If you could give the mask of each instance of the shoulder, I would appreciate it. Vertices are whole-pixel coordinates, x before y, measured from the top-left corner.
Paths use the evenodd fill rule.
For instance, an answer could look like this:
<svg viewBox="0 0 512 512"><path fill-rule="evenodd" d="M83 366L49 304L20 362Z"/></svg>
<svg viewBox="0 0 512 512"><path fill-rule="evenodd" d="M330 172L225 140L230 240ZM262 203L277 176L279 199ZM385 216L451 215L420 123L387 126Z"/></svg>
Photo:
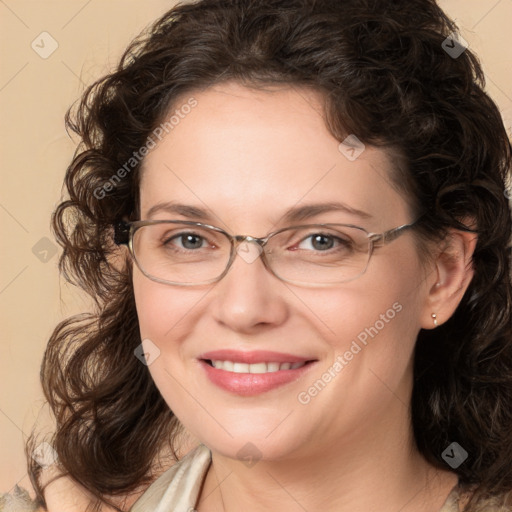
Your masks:
<svg viewBox="0 0 512 512"><path fill-rule="evenodd" d="M42 511L30 497L29 492L23 488L16 485L11 493L0 493L0 511L10 511L10 510L18 512L37 512Z"/></svg>
<svg viewBox="0 0 512 512"><path fill-rule="evenodd" d="M68 475L64 475L52 467L52 471L46 469L42 474L42 484L45 485L44 490L44 497L45 499L48 512L83 512L89 509L96 501L86 488ZM134 495L132 494L113 499L119 507L130 507L142 493L142 491ZM100 507L99 512L115 512L114 508L105 504ZM34 509L35 512L43 512L43 509ZM19 512L25 512L25 509L20 509ZM13 509L18 512L17 508Z"/></svg>
<svg viewBox="0 0 512 512"><path fill-rule="evenodd" d="M211 452L204 444L200 444L190 451L177 463L165 472L154 482L148 488L130 509L130 512L142 512L155 509L160 505L165 505L168 510L186 510L186 507L194 507L196 502L203 482L211 462Z"/></svg>
<svg viewBox="0 0 512 512"><path fill-rule="evenodd" d="M48 512L82 512L88 509L96 501L87 490L72 478L68 476L58 476L55 480L50 482L44 490L44 495ZM103 512L114 512L114 509L106 505L102 505L100 511Z"/></svg>
<svg viewBox="0 0 512 512"><path fill-rule="evenodd" d="M440 512L512 512L512 490L500 495L480 499L476 504L469 506L468 505L472 492L464 491L457 487L456 486L450 495L445 505L445 508L442 508Z"/></svg>
<svg viewBox="0 0 512 512"><path fill-rule="evenodd" d="M29 508L26 512L83 512L91 507L97 500L77 481L59 469L55 463L42 469L39 482L44 489L44 493L47 509ZM149 487L145 486L138 491L129 494L111 498L116 505L124 510L130 510L141 496L145 495L148 490L154 484L150 484ZM159 463L155 466L155 483L158 479L156 475L161 475L179 464L176 460L174 452L167 451L163 449L160 454L165 466ZM199 440L186 436L179 439L178 448L178 457L184 453L188 455L197 445ZM104 504L98 512L115 512L116 509ZM0 492L0 512L4 511L1 492ZM24 508L13 508L18 512L25 512ZM178 460L184 459L186 455ZM34 502L30 503L35 507Z"/></svg>

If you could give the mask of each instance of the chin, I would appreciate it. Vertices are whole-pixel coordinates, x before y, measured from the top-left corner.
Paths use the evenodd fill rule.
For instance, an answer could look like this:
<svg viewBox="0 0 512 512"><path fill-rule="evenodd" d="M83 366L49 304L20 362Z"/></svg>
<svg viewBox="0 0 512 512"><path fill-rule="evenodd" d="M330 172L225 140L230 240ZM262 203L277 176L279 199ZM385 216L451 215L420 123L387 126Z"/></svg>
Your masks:
<svg viewBox="0 0 512 512"><path fill-rule="evenodd" d="M283 431L279 436L274 433L269 435L272 429L266 428L264 432L257 432L253 429L249 429L244 432L238 434L230 429L231 438L227 433L217 436L197 437L204 444L213 452L225 457L244 462L249 466L249 461L256 461L260 460L269 461L284 459L297 454L297 452L304 448L305 439L295 437L286 433Z"/></svg>

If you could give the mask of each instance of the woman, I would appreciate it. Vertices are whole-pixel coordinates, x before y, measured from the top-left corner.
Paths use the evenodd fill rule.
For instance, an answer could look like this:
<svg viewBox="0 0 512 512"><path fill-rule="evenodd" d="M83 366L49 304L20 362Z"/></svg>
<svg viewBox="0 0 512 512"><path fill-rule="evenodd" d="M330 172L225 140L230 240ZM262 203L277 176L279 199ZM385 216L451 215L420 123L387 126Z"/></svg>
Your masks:
<svg viewBox="0 0 512 512"><path fill-rule="evenodd" d="M67 122L83 141L65 176L70 197L56 209L52 223L64 251L60 269L94 298L98 311L62 322L51 337L42 367L43 388L57 418L54 468L115 510L229 512L241 510L429 512L511 510L512 351L511 213L506 190L511 161L510 144L496 106L483 91L483 75L476 57L455 37L455 26L432 0L364 1L206 0L173 8L127 50L117 70L90 87ZM31 458L32 479L44 506L40 464Z"/></svg>

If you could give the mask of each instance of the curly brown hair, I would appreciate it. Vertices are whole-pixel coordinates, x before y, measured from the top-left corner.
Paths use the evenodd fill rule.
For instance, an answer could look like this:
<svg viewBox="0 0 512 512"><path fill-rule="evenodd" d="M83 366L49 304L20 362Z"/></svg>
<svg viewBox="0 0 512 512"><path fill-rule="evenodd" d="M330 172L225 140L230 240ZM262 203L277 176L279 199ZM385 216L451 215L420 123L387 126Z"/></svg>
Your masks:
<svg viewBox="0 0 512 512"><path fill-rule="evenodd" d="M311 88L322 93L326 126L339 141L353 132L366 144L398 149L405 163L393 178L418 214L426 212L414 229L421 241L440 240L452 228L464 228L461 219L474 218L479 239L473 257L475 275L455 314L437 330L421 330L416 343L412 405L412 424L418 449L433 466L446 469L441 453L455 439L470 455L456 470L461 488L473 492L465 511L479 510L488 497L500 497L512 489L512 337L511 210L505 187L511 172L511 146L497 107L484 91L484 77L478 59L468 48L455 58L443 47L447 37L453 47L457 28L433 0L202 0L174 7L129 45L116 70L88 87L75 109L68 110L65 124L82 139L64 179L70 197L58 205L51 224L63 251L59 267L66 279L84 289L94 300L95 312L68 318L57 326L50 339L42 362L41 379L44 392L56 418L57 427L52 441L61 469L99 498L97 503L143 488L154 479L159 455L167 449L176 458L176 440L182 426L158 391L147 369L132 354L141 341L131 279L131 261L114 261L113 227L121 218L138 219L140 160L118 180L111 179L139 150L181 96L231 79L250 87L283 84ZM29 455L36 441L32 435L26 448L31 478L41 504L45 505L39 467Z"/></svg>

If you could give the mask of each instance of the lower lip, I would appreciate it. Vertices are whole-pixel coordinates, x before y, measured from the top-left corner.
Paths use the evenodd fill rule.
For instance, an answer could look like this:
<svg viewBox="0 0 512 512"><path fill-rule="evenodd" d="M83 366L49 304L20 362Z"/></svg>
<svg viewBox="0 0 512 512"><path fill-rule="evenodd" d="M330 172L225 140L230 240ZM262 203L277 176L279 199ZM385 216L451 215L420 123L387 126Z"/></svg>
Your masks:
<svg viewBox="0 0 512 512"><path fill-rule="evenodd" d="M314 364L314 362L310 362L299 368L259 374L243 373L236 373L211 367L205 360L200 360L200 363L212 383L225 390L241 396L254 396L274 389L301 378Z"/></svg>

